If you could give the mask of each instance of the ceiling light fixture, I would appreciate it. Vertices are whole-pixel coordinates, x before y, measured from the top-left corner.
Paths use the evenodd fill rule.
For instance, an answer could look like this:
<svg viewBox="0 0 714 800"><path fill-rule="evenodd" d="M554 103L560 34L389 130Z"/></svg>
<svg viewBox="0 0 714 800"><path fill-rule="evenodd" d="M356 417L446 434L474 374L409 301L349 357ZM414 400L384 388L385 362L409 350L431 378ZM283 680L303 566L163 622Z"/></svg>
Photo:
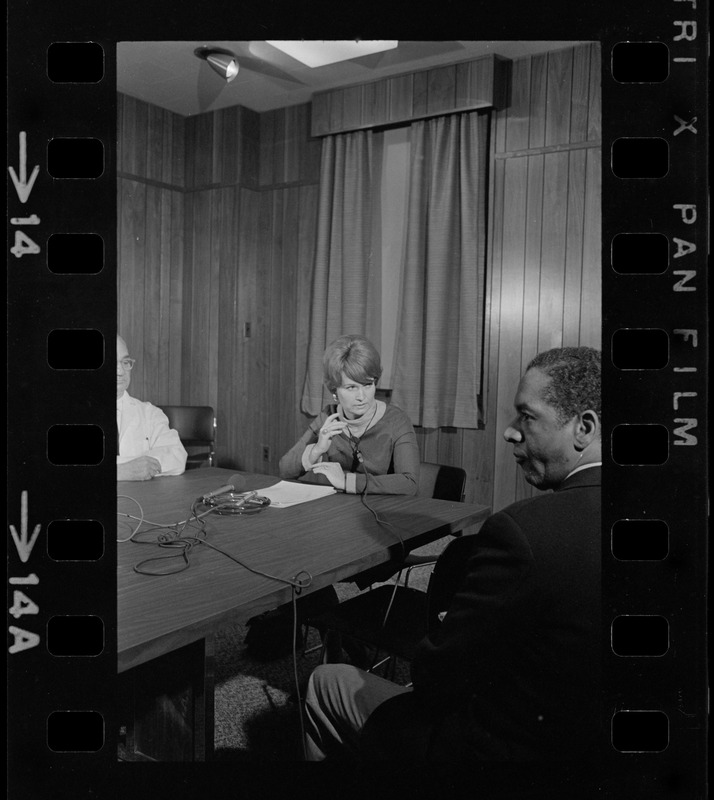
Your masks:
<svg viewBox="0 0 714 800"><path fill-rule="evenodd" d="M193 51L197 57L207 62L211 68L227 82L231 82L238 74L239 68L236 55L230 51L219 48L211 47L200 47Z"/></svg>
<svg viewBox="0 0 714 800"><path fill-rule="evenodd" d="M265 40L269 44L309 67L317 67L397 48L399 41L372 40L370 41L354 40L343 41L339 40L329 41L305 41Z"/></svg>

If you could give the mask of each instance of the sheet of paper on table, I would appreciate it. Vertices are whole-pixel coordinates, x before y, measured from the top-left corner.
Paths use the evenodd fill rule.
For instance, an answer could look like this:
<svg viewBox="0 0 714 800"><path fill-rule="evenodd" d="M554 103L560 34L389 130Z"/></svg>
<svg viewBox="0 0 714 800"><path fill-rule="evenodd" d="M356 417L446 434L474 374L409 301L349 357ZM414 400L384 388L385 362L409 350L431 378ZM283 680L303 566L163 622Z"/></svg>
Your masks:
<svg viewBox="0 0 714 800"><path fill-rule="evenodd" d="M267 497L271 502L271 507L284 508L324 497L336 492L335 487L313 484L297 483L281 481L274 485L257 491L259 496Z"/></svg>

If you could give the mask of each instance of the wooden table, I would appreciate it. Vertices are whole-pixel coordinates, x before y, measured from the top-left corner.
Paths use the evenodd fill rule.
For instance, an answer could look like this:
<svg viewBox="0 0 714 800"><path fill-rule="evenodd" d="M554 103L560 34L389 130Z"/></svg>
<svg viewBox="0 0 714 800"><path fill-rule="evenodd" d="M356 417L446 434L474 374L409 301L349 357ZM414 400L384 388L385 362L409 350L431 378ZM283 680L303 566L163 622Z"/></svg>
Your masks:
<svg viewBox="0 0 714 800"><path fill-rule="evenodd" d="M118 543L118 669L123 677L124 704L133 709L126 717L127 737L123 757L174 760L209 758L211 754L213 730L212 635L222 626L241 621L291 600L291 586L248 571L224 555L200 544L191 550L189 569L165 577L138 574L133 567L143 559L170 554L156 545ZM206 517L206 540L263 573L291 580L304 570L313 577L304 595L383 562L401 548L394 530L380 526L358 496L339 493L289 508L268 507L256 515L210 515ZM417 497L370 495L365 502L412 547L483 521L490 512L489 507ZM147 482L118 482L118 511L137 515L138 509L128 496L140 503L145 520L167 524L188 518L193 500L222 485L236 472L206 467L175 477L158 478ZM269 487L278 481L275 476L243 474L244 491ZM151 564L154 569L179 567L179 559ZM129 534L128 523L120 522L118 539Z"/></svg>

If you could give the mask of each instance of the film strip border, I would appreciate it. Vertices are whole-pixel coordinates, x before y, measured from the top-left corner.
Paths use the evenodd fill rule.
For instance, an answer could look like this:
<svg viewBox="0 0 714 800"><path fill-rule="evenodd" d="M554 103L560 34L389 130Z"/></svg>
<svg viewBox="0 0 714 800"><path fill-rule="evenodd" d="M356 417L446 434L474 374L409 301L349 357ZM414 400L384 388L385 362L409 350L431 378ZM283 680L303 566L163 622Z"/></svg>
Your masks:
<svg viewBox="0 0 714 800"><path fill-rule="evenodd" d="M611 796L702 796L706 714L705 625L707 466L705 433L707 341L706 10L692 0L654 3L652 23L605 27L603 36L578 32L582 38L601 38L603 49L603 332L605 408L604 565L604 770L612 775ZM8 311L9 333L8 603L10 759L17 777L44 771L71 777L72 791L93 785L115 761L116 614L114 537L115 467L114 421L110 369L116 310L115 39L60 40L47 35L10 48Z"/></svg>
<svg viewBox="0 0 714 800"><path fill-rule="evenodd" d="M109 762L116 699L116 535L116 436L104 436L115 428L110 357L116 330L116 87L113 45L104 42L56 43L36 34L30 17L24 19L25 36L10 36L8 52L8 238L7 261L8 313L8 696L10 785L15 796L38 794L38 785L52 786L53 769L58 781L88 769L85 788L72 787L85 797ZM82 64L81 75L70 63Z"/></svg>
<svg viewBox="0 0 714 800"><path fill-rule="evenodd" d="M696 3L672 3L669 37L614 43L603 76L604 141L610 148L610 167L603 170L604 208L613 196L621 215L603 214L603 284L604 426L606 439L603 496L603 532L609 535L603 546L603 621L610 634L603 656L604 682L611 704L604 722L612 743L609 761L617 778L618 796L704 796L696 778L703 774L705 738L700 727L707 703L707 679L703 646L706 624L704 593L707 565L707 439L703 423L706 413L707 328L706 93L697 39L704 27ZM619 83L616 93L606 91L608 80Z"/></svg>

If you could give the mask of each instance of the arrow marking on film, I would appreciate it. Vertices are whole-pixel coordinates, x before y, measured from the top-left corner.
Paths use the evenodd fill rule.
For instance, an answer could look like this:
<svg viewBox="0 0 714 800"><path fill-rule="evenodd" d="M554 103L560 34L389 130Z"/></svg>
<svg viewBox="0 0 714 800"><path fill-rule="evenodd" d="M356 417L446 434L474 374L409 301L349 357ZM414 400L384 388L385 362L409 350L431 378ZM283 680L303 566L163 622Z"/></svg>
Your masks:
<svg viewBox="0 0 714 800"><path fill-rule="evenodd" d="M19 169L19 178L13 167L8 167L9 172L20 200L23 204L27 202L35 181L39 172L39 165L35 165L28 182L27 177L27 156L26 133L24 130L19 133L19 148L20 152Z"/></svg>
<svg viewBox="0 0 714 800"><path fill-rule="evenodd" d="M41 529L41 524L35 525L32 535L28 541L28 494L26 490L21 492L21 517L20 532L19 536L14 525L10 524L10 531L16 547L19 557L24 564L29 560L30 555Z"/></svg>

